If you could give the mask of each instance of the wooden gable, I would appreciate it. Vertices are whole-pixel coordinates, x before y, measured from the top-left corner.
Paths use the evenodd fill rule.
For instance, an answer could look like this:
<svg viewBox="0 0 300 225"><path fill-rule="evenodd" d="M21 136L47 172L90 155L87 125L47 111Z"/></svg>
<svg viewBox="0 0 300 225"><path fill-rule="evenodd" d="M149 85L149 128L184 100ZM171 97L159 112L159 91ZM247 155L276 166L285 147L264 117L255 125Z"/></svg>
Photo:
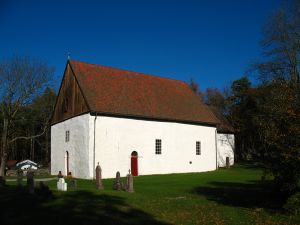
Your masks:
<svg viewBox="0 0 300 225"><path fill-rule="evenodd" d="M74 74L69 63L67 63L63 79L57 98L52 118L52 124L54 124L90 111L87 103L82 92Z"/></svg>

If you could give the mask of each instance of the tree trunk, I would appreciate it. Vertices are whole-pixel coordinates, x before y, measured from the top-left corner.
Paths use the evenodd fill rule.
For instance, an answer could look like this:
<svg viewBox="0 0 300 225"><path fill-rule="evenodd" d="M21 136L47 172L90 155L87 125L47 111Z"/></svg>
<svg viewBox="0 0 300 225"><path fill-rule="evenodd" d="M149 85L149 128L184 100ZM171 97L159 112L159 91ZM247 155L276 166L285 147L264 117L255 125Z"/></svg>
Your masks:
<svg viewBox="0 0 300 225"><path fill-rule="evenodd" d="M34 150L35 152L34 145L34 140L32 137L30 140L30 160L35 161L34 159L35 155L33 154L35 154Z"/></svg>
<svg viewBox="0 0 300 225"><path fill-rule="evenodd" d="M44 163L48 165L49 161L49 139L48 141L49 137L49 130L47 130L45 134L45 161Z"/></svg>
<svg viewBox="0 0 300 225"><path fill-rule="evenodd" d="M2 140L2 150L1 161L0 172L0 176L4 177L5 175L5 169L7 158L7 143L8 127L8 119L6 118L3 119L3 123Z"/></svg>

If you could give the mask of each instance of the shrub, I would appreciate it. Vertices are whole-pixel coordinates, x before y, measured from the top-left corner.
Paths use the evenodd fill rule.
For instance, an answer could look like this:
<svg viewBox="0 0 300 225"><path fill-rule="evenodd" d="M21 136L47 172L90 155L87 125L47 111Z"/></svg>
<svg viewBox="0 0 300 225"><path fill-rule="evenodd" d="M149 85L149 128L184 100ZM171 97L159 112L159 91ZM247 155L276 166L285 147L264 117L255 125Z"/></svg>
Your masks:
<svg viewBox="0 0 300 225"><path fill-rule="evenodd" d="M298 215L300 215L300 192L296 192L296 193L290 196L287 200L286 204L284 205L284 209L291 214Z"/></svg>

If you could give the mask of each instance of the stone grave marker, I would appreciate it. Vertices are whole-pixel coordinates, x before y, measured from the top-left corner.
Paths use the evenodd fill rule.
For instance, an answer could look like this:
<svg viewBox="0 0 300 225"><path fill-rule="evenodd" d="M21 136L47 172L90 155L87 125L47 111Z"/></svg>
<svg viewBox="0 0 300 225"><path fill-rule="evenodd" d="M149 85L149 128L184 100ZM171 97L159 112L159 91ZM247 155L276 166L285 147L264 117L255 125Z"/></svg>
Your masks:
<svg viewBox="0 0 300 225"><path fill-rule="evenodd" d="M67 191L67 184L64 179L65 178L59 178L59 181L57 183L57 190L62 191Z"/></svg>
<svg viewBox="0 0 300 225"><path fill-rule="evenodd" d="M102 172L101 168L99 164L99 161L98 164L96 167L96 187L99 191L100 190L104 189L102 182Z"/></svg>
<svg viewBox="0 0 300 225"><path fill-rule="evenodd" d="M5 185L5 177L1 176L0 177L0 187L4 187Z"/></svg>
<svg viewBox="0 0 300 225"><path fill-rule="evenodd" d="M120 191L122 189L122 185L120 179L120 173L119 170L116 174L116 178L113 185L113 189L116 190Z"/></svg>
<svg viewBox="0 0 300 225"><path fill-rule="evenodd" d="M34 194L34 172L30 171L28 171L26 175L27 175L27 184L28 190L30 194Z"/></svg>
<svg viewBox="0 0 300 225"><path fill-rule="evenodd" d="M21 187L22 186L23 176L23 171L20 169L18 169L17 172L17 186Z"/></svg>
<svg viewBox="0 0 300 225"><path fill-rule="evenodd" d="M126 184L126 191L131 193L134 192L133 185L133 177L130 170L129 169L129 174L127 175Z"/></svg>
<svg viewBox="0 0 300 225"><path fill-rule="evenodd" d="M76 189L77 187L77 180L73 179L71 179L69 185L70 188L72 188Z"/></svg>
<svg viewBox="0 0 300 225"><path fill-rule="evenodd" d="M59 178L63 178L62 172L60 171L59 170L58 177Z"/></svg>

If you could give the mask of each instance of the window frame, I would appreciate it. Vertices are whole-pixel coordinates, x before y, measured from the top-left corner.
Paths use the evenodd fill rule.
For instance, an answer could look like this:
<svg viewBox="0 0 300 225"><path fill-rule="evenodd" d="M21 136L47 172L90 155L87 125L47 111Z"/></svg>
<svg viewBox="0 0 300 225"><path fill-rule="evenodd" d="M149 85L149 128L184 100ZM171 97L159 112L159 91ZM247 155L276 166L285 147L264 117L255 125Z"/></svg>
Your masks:
<svg viewBox="0 0 300 225"><path fill-rule="evenodd" d="M161 155L162 153L162 140L160 139L155 139L155 154L157 155Z"/></svg>
<svg viewBox="0 0 300 225"><path fill-rule="evenodd" d="M70 131L68 130L66 130L65 135L65 142L69 142L70 140Z"/></svg>
<svg viewBox="0 0 300 225"><path fill-rule="evenodd" d="M196 141L196 155L201 155L201 141Z"/></svg>

